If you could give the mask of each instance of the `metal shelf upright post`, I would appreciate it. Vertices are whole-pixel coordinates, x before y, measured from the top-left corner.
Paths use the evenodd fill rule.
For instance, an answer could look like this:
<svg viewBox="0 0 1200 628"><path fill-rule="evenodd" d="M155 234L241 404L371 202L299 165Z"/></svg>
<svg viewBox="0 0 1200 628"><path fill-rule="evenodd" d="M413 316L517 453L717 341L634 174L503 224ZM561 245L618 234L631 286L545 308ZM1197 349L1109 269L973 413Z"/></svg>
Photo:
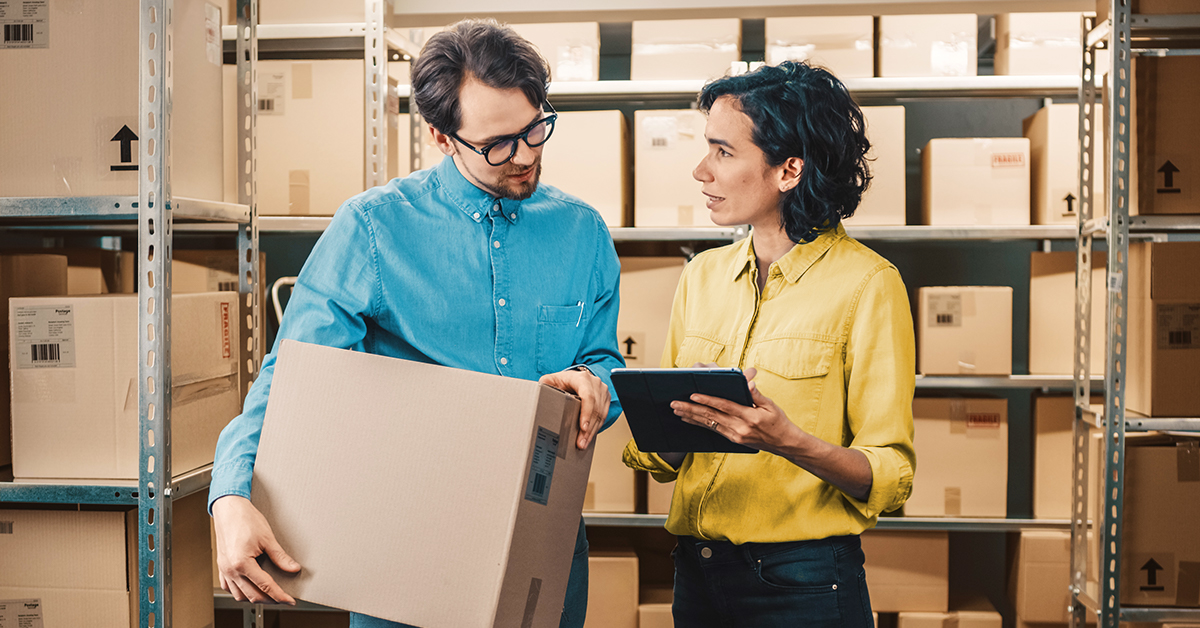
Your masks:
<svg viewBox="0 0 1200 628"><path fill-rule="evenodd" d="M1130 216L1130 187L1133 182L1131 146L1135 113L1131 108L1133 57L1141 54L1153 56L1198 55L1200 49L1171 50L1170 42L1177 30L1200 28L1200 16L1152 16L1132 14L1130 0L1109 0L1109 21L1098 24L1093 17L1083 17L1083 69L1079 91L1080 203L1078 215L1074 369L1075 420L1073 433L1070 594L1071 628L1084 626L1092 613L1101 628L1116 628L1123 622L1195 621L1200 615L1200 609L1180 608L1124 607L1120 601L1123 538L1126 431L1164 430L1198 431L1198 419L1127 419L1125 403L1127 368L1128 259L1131 225L1138 234L1158 234L1156 241L1167 241L1167 233L1200 230L1200 220L1190 216ZM1093 239L1102 234L1107 242L1107 304L1106 325L1104 409L1100 415L1090 407L1091 264ZM1095 60L1100 49L1111 57L1103 130L1107 131L1102 163L1108 172L1107 217L1096 217L1091 182L1096 169ZM1101 429L1099 499L1096 521L1089 521L1089 442L1093 425ZM1088 560L1097 560L1098 583L1088 585ZM1089 556L1089 532L1100 547L1097 555Z"/></svg>

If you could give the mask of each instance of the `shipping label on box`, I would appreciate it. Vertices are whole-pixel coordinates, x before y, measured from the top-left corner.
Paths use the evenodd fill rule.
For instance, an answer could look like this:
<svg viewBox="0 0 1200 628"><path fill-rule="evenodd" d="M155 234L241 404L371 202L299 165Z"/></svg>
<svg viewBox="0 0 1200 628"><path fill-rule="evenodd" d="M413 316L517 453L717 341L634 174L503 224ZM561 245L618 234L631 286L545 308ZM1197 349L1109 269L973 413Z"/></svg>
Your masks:
<svg viewBox="0 0 1200 628"><path fill-rule="evenodd" d="M1000 399L944 399L918 398L913 400L914 440L923 452L919 481L914 482L912 494L905 504L905 514L911 516L942 516L1003 517L1007 516L1008 436L1007 401Z"/></svg>
<svg viewBox="0 0 1200 628"><path fill-rule="evenodd" d="M925 375L1007 375L1012 373L1012 288L1004 286L923 287L918 290L918 371Z"/></svg>
<svg viewBox="0 0 1200 628"><path fill-rule="evenodd" d="M931 140L922 151L922 223L928 225L1030 225L1030 197L1029 140L1025 138L949 138Z"/></svg>
<svg viewBox="0 0 1200 628"><path fill-rule="evenodd" d="M1200 415L1200 400L1193 393L1200 385L1200 344L1197 340L1200 309L1200 281L1193 272L1200 264L1200 242L1135 243L1130 246L1128 274L1127 365L1128 372L1126 401L1127 409L1152 417L1187 417Z"/></svg>
<svg viewBox="0 0 1200 628"><path fill-rule="evenodd" d="M13 368L19 369L40 368L75 368L75 330L73 305L68 302L63 304L19 306L12 309L11 318L13 345Z"/></svg>

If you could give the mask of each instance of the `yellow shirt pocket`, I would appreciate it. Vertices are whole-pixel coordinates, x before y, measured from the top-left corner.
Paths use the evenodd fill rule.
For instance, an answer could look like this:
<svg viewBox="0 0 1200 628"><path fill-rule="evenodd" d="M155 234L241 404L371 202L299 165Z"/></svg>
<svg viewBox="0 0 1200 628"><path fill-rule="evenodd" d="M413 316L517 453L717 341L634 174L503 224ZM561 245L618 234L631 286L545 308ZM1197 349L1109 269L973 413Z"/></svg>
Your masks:
<svg viewBox="0 0 1200 628"><path fill-rule="evenodd" d="M698 363L703 364L716 363L722 366L730 366L719 363L725 351L725 345L703 337L691 335L686 335L677 352L674 363L675 368L691 368Z"/></svg>
<svg viewBox="0 0 1200 628"><path fill-rule="evenodd" d="M782 409L791 421L806 431L827 440L830 435L836 439L840 426L840 415L838 424L818 426L822 394L838 346L836 342L810 338L782 338L758 342L746 361L746 367L754 366L759 372L755 380L760 391ZM826 434L832 428L833 434Z"/></svg>

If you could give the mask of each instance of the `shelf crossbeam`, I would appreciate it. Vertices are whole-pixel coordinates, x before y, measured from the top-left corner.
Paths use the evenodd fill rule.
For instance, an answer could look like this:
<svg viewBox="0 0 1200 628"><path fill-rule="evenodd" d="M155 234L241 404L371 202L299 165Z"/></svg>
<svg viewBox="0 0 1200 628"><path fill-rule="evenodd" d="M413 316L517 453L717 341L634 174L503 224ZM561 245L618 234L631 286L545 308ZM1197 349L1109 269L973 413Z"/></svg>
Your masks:
<svg viewBox="0 0 1200 628"><path fill-rule="evenodd" d="M916 517L881 517L878 522L875 529L890 530L914 530L970 532L1005 532L1027 530L1066 530L1069 526L1069 520L1047 519ZM665 526L667 515L615 513L584 513L584 521L586 525L600 527L643 527L660 528Z"/></svg>
<svg viewBox="0 0 1200 628"><path fill-rule="evenodd" d="M73 220L104 221L137 221L140 204L137 196L87 196L83 197L0 197L0 217L7 222L15 219L23 223L38 220L54 221ZM244 224L249 222L250 211L249 206L245 205L173 196L167 203L167 208L177 220L185 220L220 223Z"/></svg>

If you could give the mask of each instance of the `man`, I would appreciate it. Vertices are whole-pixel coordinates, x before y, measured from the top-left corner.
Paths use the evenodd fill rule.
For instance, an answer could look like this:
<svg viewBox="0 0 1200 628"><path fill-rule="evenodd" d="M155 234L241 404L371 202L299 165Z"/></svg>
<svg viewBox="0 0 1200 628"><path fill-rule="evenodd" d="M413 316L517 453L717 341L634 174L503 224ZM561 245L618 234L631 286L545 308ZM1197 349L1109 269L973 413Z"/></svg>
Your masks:
<svg viewBox="0 0 1200 628"><path fill-rule="evenodd" d="M620 413L619 403L610 403L609 370L622 364L616 341L619 265L608 231L598 212L577 199L539 182L542 146L551 136L556 116L546 100L549 66L528 42L493 21L466 20L431 38L412 68L413 96L445 158L439 165L357 195L339 209L301 271L276 340L287 338L542 382L574 393L581 398L579 449L586 449L596 434ZM253 467L275 361L272 352L249 393L242 414L225 429L218 444L209 504L215 520L220 584L240 601L295 603L254 560L263 553L286 572L302 568L277 543L266 521L249 501ZM561 625L582 626L587 594L587 545L581 522ZM354 627L397 625L360 615L351 615Z"/></svg>

